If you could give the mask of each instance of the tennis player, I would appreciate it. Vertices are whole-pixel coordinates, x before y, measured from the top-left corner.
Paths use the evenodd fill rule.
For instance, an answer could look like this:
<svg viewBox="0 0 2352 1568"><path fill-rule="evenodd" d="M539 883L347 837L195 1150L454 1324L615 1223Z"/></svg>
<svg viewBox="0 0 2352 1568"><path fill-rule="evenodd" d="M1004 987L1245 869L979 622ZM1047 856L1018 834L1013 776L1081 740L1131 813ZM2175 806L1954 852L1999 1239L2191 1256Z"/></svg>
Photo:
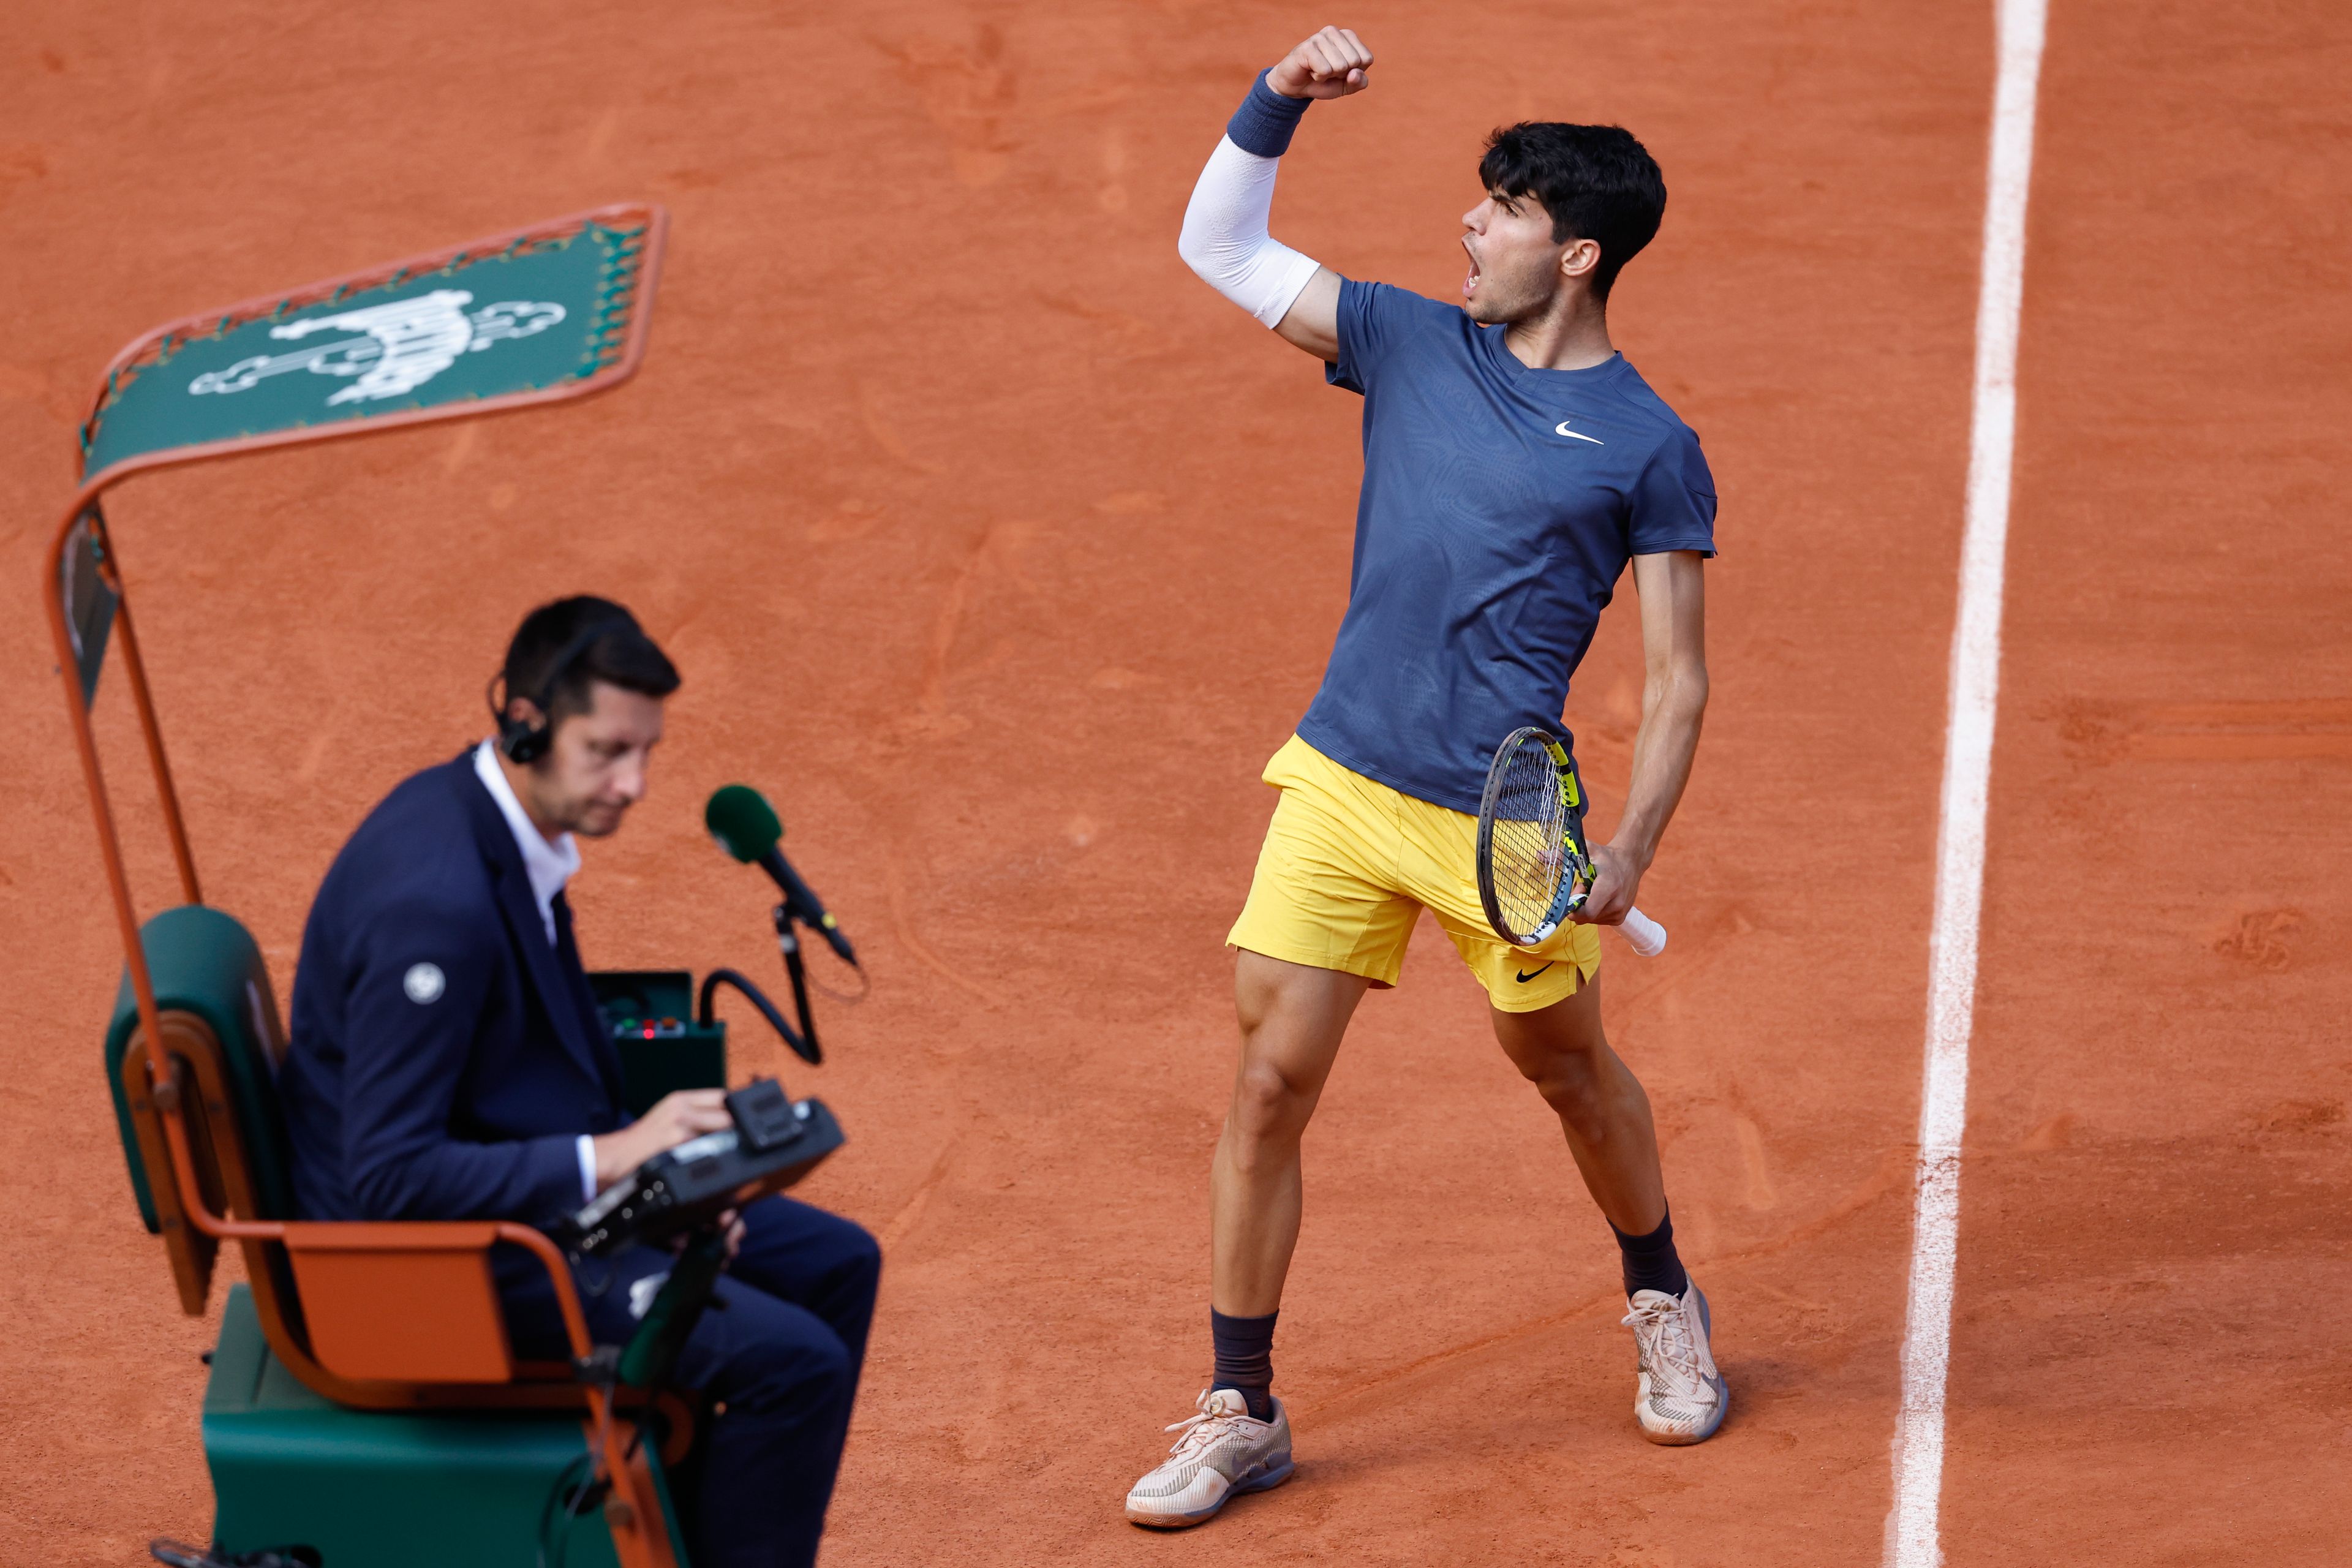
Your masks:
<svg viewBox="0 0 2352 1568"><path fill-rule="evenodd" d="M1326 362L1329 383L1364 396L1363 467L1349 602L1318 695L1263 775L1280 793L1245 907L1232 931L1242 1047L1232 1101L1213 1165L1212 1379L1171 1454L1128 1494L1126 1517L1141 1525L1181 1528L1211 1519L1233 1495L1276 1486L1292 1473L1292 1426L1271 1389L1271 1341L1301 1215L1300 1140L1365 988L1394 985L1418 914L1429 910L1487 992L1497 1041L1559 1117L1572 1158L1619 1244L1637 1356L1636 1420L1652 1442L1696 1444L1722 1423L1728 1394L1710 1352L1707 1303L1676 1256L1651 1111L1643 1088L1604 1039L1596 982L1601 949L1595 927L1622 921L1686 784L1706 705L1701 562L1713 553L1714 486L1696 437L1612 346L1605 304L1621 269L1657 232L1666 195L1658 165L1618 127L1525 122L1493 134L1477 166L1482 196L1462 220L1468 266L1459 306L1343 277L1268 237L1267 218L1279 161L1309 103L1363 91L1374 56L1350 30L1325 27L1256 80L1198 180L1179 247L1193 271L1288 342ZM1639 598L1647 676L1631 785L1614 839L1594 847L1595 879L1580 918L1533 952L1510 948L1486 923L1475 879L1475 824L1489 758L1514 728L1559 725L1573 673L1629 561Z"/></svg>

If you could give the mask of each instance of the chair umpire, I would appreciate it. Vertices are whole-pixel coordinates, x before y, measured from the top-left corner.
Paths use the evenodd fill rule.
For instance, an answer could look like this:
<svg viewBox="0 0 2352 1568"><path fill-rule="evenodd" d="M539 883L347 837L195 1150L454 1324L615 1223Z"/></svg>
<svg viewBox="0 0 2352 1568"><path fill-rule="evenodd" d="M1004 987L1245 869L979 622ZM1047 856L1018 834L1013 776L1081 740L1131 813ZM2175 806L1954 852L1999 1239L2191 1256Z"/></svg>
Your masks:
<svg viewBox="0 0 2352 1568"><path fill-rule="evenodd" d="M306 1220L551 1220L664 1149L730 1122L718 1089L674 1092L635 1121L623 1110L619 1061L591 994L563 887L581 864L574 837L605 837L641 795L677 669L625 608L585 595L534 609L514 635L493 703L498 736L402 782L364 820L331 865L307 921L293 991L289 1048L281 1072L299 1211ZM695 1458L686 1501L697 1568L775 1568L814 1562L859 1377L879 1272L878 1246L863 1228L807 1205L774 1196L744 1209L737 1254L679 1357L676 1377L721 1406ZM599 1342L625 1343L671 1256L641 1247L574 1269L592 1334ZM547 1278L520 1248L500 1247L492 1261L517 1354L563 1360L563 1331Z"/></svg>

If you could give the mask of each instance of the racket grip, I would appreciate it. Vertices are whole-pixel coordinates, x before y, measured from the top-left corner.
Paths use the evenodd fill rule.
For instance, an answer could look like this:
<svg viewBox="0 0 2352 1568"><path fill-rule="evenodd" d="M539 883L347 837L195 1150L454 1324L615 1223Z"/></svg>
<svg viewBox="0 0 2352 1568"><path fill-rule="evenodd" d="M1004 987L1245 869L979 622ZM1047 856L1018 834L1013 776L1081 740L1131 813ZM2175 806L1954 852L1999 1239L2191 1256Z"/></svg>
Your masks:
<svg viewBox="0 0 2352 1568"><path fill-rule="evenodd" d="M1643 957L1655 957L1666 946L1667 935L1666 930L1636 908L1628 910L1618 930L1637 954Z"/></svg>

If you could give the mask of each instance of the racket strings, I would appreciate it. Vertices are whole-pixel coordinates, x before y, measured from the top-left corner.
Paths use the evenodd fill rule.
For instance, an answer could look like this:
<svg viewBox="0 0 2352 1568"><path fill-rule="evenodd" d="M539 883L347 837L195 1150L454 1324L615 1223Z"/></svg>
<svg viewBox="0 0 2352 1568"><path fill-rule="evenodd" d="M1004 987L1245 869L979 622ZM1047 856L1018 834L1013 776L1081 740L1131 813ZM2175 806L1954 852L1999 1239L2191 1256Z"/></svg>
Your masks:
<svg viewBox="0 0 2352 1568"><path fill-rule="evenodd" d="M1549 918L1562 882L1569 821L1558 771L1548 752L1538 744L1522 744L1507 763L1496 794L1489 864L1497 909L1516 936L1530 936Z"/></svg>

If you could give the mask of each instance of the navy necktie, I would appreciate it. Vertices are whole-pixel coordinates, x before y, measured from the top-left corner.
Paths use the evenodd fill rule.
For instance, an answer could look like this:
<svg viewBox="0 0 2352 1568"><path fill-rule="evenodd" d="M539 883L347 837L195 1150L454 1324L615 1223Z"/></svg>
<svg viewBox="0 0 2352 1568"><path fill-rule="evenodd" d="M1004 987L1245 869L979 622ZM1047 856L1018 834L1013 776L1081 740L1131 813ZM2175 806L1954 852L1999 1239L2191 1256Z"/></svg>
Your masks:
<svg viewBox="0 0 2352 1568"><path fill-rule="evenodd" d="M565 894L559 889L550 903L556 928L556 958L573 1005L593 1046L608 1099L617 1107L620 1100L620 1079L617 1054L589 982L577 946L572 912Z"/></svg>

